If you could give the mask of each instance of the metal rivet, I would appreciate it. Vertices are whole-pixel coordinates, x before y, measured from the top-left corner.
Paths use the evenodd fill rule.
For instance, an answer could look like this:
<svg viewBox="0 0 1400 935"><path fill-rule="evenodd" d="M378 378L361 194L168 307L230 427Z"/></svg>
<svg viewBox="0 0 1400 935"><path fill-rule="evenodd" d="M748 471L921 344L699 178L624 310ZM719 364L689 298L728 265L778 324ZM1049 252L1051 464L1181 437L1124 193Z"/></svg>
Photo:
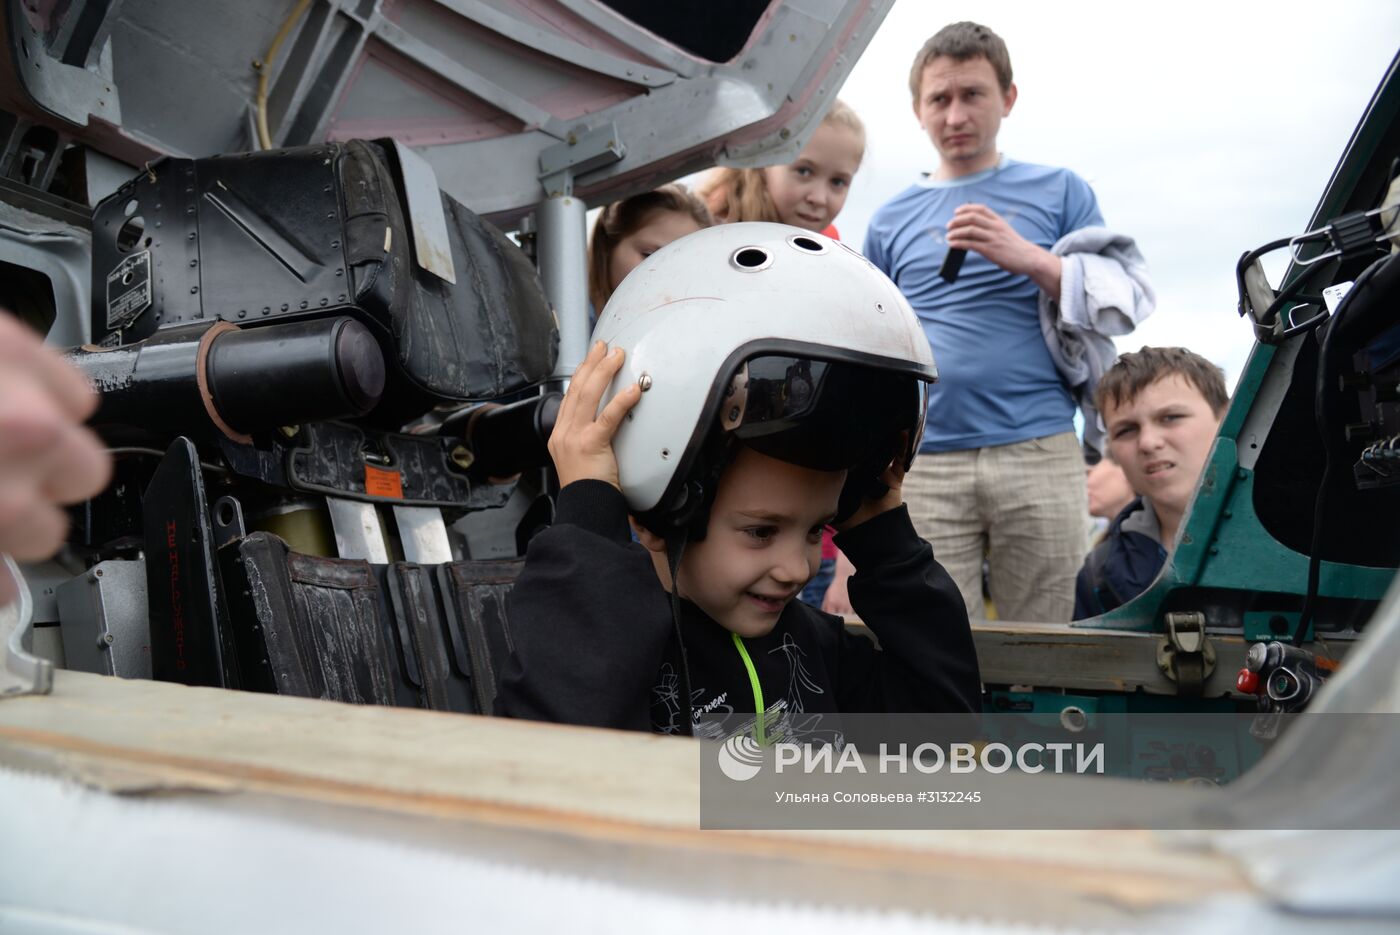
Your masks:
<svg viewBox="0 0 1400 935"><path fill-rule="evenodd" d="M669 449L663 448L661 451L661 457L664 459L668 459L670 454Z"/></svg>

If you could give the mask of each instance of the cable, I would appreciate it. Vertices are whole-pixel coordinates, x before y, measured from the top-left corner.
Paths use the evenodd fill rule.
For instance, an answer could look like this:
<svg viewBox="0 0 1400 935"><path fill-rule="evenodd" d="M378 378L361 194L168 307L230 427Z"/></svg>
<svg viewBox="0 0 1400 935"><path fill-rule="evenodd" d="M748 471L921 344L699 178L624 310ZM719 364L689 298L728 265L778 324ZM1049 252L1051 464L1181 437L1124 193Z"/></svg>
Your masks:
<svg viewBox="0 0 1400 935"><path fill-rule="evenodd" d="M1389 257L1382 257L1371 264L1360 274L1333 314L1326 334L1322 340L1319 354L1315 394L1315 420L1324 448L1324 469L1315 500L1314 513L1314 525L1310 550L1307 587L1297 629L1292 636L1291 645L1300 646L1313 619L1320 582L1321 549L1328 494L1332 480L1334 461L1331 440L1329 436L1330 420L1328 410L1333 388L1331 361L1334 342L1343 322L1343 316L1350 311L1354 297L1360 294L1363 287Z"/></svg>
<svg viewBox="0 0 1400 935"><path fill-rule="evenodd" d="M254 62L254 67L258 74L256 97L256 122L260 149L267 150L273 148L267 122L267 106L269 78L274 58L293 27L309 7L311 0L299 0L298 4L283 23L262 60Z"/></svg>
<svg viewBox="0 0 1400 935"><path fill-rule="evenodd" d="M694 726L692 704L692 691L687 655L680 623L678 572L681 556L684 550L686 535L685 527L670 530L666 538L666 546L671 579L670 600L673 621L673 629L679 653L680 671L680 687L682 694L682 707L685 736L694 736Z"/></svg>

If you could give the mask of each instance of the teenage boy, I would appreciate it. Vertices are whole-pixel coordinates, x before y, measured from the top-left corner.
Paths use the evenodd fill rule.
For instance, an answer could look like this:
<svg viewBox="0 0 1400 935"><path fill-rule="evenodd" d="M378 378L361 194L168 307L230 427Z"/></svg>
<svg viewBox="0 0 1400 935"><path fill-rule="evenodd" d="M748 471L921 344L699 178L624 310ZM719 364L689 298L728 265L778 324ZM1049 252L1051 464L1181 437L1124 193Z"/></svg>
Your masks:
<svg viewBox="0 0 1400 935"><path fill-rule="evenodd" d="M1228 402L1222 371L1215 365L1187 349L1143 347L1139 352L1125 354L1101 379L1095 396L1107 431L1109 456L1120 466L1137 496L1112 522L1104 540L1090 553L1077 577L1075 619L1099 615L1120 606L1144 591L1157 576L1173 546Z"/></svg>
<svg viewBox="0 0 1400 935"><path fill-rule="evenodd" d="M594 333L598 340L572 379L548 445L562 485L554 524L534 538L507 607L514 650L500 681L497 714L576 724L691 734L704 714L750 715L757 739L816 737L805 715L846 712L968 713L979 708L980 683L969 623L957 588L913 530L899 488L922 421L922 382L935 378L932 359L913 314L892 284L855 253L819 235L777 224L729 224L692 234L650 257L621 285ZM851 599L880 644L847 631L842 621L795 599L820 562L821 535L829 523L859 570L850 583Z"/></svg>
<svg viewBox="0 0 1400 935"><path fill-rule="evenodd" d="M1073 580L1086 548L1087 514L1082 456L1073 428L1075 398L1092 392L1092 379L1113 361L1109 334L1125 334L1152 309L1152 292L1133 241L1106 231L1090 185L1071 171L1010 160L998 152L998 130L1018 99L1008 51L1002 39L985 26L965 22L947 26L927 41L916 57L909 78L914 113L938 155L937 171L888 201L871 220L864 247L866 256L897 283L920 318L940 365L940 383L930 391L929 415L919 458L906 481L906 494L916 526L957 582L975 619L983 616L982 569L988 559L990 594L1002 619L1068 622L1073 604ZM944 267L953 250L967 251L959 273ZM1072 339L1093 353L1061 351L1057 345Z"/></svg>

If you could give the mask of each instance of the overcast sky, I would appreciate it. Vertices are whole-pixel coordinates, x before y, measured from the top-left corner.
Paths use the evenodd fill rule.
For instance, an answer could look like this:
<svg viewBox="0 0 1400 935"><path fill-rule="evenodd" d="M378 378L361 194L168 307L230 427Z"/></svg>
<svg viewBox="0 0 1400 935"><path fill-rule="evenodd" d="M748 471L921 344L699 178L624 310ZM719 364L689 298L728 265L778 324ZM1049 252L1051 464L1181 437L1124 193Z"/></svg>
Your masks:
<svg viewBox="0 0 1400 935"><path fill-rule="evenodd" d="M1232 387L1252 345L1252 330L1235 313L1234 265L1240 254L1276 237L1301 233L1354 127L1400 44L1400 3L1395 0L1333 0L1329 3L1176 0L1169 4L1067 0L1063 2L898 0L847 80L841 94L868 124L868 151L838 223L843 239L859 247L875 208L936 165L935 152L913 116L907 87L908 69L922 42L946 23L970 18L989 26L1008 42L1019 93L1012 115L1001 124L1000 149L1011 158L1072 168L1095 188L1107 225L1136 238L1148 261L1158 293L1157 312L1132 335L1118 340L1119 350L1133 350L1145 343L1188 345L1224 367Z"/></svg>

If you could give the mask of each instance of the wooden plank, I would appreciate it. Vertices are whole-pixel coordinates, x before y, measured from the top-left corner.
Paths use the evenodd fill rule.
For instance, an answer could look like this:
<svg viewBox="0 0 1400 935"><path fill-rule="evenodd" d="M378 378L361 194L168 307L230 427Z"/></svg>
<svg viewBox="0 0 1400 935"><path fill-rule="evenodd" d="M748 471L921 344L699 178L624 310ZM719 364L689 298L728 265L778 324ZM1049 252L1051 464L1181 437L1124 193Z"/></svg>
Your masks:
<svg viewBox="0 0 1400 935"><path fill-rule="evenodd" d="M71 776L89 785L126 794L202 791L277 803L289 816L315 812L350 828L374 821L399 833L426 828L460 843L491 841L495 853L569 862L576 868L620 867L660 874L657 885L684 886L722 876L741 893L757 878L789 877L807 893L815 882L838 903L983 914L977 908L994 905L996 918L1125 922L1130 907L1175 905L1185 898L1250 890L1236 866L1219 855L1184 852L1149 832L1003 831L799 832L706 832L698 829L698 749L685 739L400 709L368 707L58 672L53 695L0 701L0 764ZM1103 782L1046 776L1048 783Z"/></svg>

